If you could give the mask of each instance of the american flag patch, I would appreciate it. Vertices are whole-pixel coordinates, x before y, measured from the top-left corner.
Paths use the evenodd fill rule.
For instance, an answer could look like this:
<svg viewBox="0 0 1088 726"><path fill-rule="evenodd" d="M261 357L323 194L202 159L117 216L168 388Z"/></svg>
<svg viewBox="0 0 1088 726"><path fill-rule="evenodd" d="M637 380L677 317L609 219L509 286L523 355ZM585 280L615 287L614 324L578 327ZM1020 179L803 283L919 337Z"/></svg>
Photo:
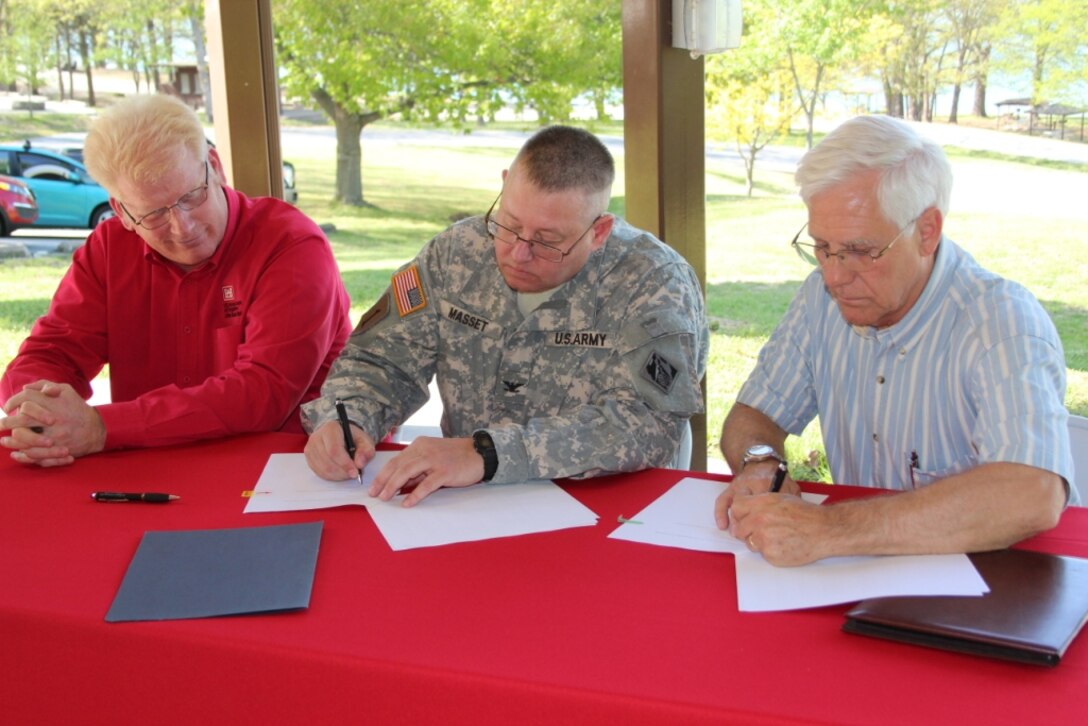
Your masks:
<svg viewBox="0 0 1088 726"><path fill-rule="evenodd" d="M421 283L417 266L413 265L394 275L392 279L392 286L399 314L401 318L426 306L426 298Z"/></svg>

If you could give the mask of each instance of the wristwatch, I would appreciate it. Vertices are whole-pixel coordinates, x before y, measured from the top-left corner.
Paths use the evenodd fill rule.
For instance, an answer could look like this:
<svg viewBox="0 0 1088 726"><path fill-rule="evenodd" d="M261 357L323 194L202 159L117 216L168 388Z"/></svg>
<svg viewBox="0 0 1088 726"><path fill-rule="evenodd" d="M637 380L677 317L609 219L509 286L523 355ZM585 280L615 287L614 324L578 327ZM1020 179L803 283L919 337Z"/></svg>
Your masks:
<svg viewBox="0 0 1088 726"><path fill-rule="evenodd" d="M784 458L771 446L766 444L754 444L747 449L743 458L742 465L742 469L749 464L772 460L781 464L785 462Z"/></svg>
<svg viewBox="0 0 1088 726"><path fill-rule="evenodd" d="M486 482L490 481L496 473L498 466L498 461L497 454L492 437L486 430L478 430L472 435L474 450L482 457L484 464L484 473L481 481Z"/></svg>

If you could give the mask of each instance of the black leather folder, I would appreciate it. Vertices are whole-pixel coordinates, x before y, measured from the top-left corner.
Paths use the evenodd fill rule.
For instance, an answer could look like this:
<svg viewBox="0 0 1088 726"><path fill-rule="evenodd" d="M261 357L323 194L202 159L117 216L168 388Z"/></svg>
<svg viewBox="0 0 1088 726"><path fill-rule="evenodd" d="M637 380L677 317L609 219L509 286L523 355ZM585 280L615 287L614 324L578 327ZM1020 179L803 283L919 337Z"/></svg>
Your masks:
<svg viewBox="0 0 1088 726"><path fill-rule="evenodd" d="M991 590L981 597L939 596L873 598L860 603L847 613L843 631L937 648L1039 665L1056 666L1088 617L1088 559L1017 550L1002 550L968 555Z"/></svg>

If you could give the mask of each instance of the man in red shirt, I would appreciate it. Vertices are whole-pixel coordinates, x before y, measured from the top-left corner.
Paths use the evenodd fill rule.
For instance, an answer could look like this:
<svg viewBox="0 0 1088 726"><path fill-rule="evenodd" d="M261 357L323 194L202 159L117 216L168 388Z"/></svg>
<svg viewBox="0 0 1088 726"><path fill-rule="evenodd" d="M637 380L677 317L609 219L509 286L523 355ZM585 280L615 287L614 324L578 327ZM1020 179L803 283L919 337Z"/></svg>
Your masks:
<svg viewBox="0 0 1088 726"><path fill-rule="evenodd" d="M222 163L194 113L177 99L156 95L129 98L104 112L87 136L84 152L88 170L110 193L115 217L99 225L77 252L50 305L0 379L2 444L18 462L48 466L69 464L78 457L109 449L155 446L253 431L301 431L299 405L317 397L329 367L350 335L349 302L327 239L315 224L294 207L273 198L249 198L227 186ZM109 363L112 403L90 407L91 381Z"/></svg>

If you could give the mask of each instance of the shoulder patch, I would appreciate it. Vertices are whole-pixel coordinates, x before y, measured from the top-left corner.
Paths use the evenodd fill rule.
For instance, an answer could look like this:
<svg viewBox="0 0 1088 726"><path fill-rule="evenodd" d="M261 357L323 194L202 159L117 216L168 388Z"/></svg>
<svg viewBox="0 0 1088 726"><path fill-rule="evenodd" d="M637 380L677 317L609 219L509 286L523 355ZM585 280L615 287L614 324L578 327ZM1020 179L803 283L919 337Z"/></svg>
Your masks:
<svg viewBox="0 0 1088 726"><path fill-rule="evenodd" d="M673 385L679 370L656 351L652 351L643 366L642 373L643 377L667 395Z"/></svg>
<svg viewBox="0 0 1088 726"><path fill-rule="evenodd" d="M427 303L418 270L418 266L414 264L397 273L393 276L391 284L399 315L403 317L426 307Z"/></svg>
<svg viewBox="0 0 1088 726"><path fill-rule="evenodd" d="M389 311L389 296L388 291L379 298L379 299L360 319L352 334L356 335L364 333L372 327L386 318Z"/></svg>

